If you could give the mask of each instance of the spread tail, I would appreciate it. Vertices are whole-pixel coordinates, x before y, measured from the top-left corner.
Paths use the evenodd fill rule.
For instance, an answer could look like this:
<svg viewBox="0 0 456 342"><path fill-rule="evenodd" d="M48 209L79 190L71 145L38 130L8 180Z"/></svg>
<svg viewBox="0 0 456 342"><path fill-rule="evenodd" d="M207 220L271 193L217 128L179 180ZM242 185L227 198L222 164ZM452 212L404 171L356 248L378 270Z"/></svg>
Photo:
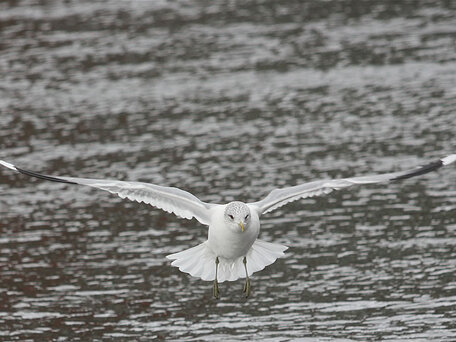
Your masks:
<svg viewBox="0 0 456 342"><path fill-rule="evenodd" d="M208 246L207 241L199 245L183 251L173 254L167 256L168 259L174 260L171 265L179 268L179 270L206 281L212 281L215 277L215 260L217 256ZM249 277L253 273L263 269L274 262L278 258L284 256L284 252L288 247L281 245L264 241L257 239L247 253L247 269ZM246 277L243 261L244 255L235 259L226 259L219 256L219 261L217 277L218 282L231 281Z"/></svg>

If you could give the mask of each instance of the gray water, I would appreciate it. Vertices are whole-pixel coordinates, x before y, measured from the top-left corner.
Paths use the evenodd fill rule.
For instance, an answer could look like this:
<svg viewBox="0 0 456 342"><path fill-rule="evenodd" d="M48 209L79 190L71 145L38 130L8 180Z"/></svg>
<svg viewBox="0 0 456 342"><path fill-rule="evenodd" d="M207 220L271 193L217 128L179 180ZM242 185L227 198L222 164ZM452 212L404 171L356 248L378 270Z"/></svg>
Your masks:
<svg viewBox="0 0 456 342"><path fill-rule="evenodd" d="M9 1L0 2L0 158L28 169L59 175L138 180L183 188L208 202L258 201L272 189L317 179L386 172L426 163L455 152L456 86L456 7L454 1L249 1ZM146 205L122 200L102 191L40 181L0 169L0 340L9 341L226 341L249 340L274 341L456 341L456 169L452 166L431 174L392 184L359 187L289 204L263 217L261 239L289 245L286 256L252 277L253 295L247 300L242 297L242 280L221 284L221 300L211 299L211 284L179 272L164 256L205 241L207 229L196 221L183 220Z"/></svg>

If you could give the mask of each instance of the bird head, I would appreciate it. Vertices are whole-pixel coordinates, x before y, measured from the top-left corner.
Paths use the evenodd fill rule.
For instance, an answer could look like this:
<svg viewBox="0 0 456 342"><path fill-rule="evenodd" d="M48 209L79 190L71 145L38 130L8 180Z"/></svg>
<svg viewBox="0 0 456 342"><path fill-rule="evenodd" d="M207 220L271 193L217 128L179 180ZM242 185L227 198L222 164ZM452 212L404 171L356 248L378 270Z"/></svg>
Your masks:
<svg viewBox="0 0 456 342"><path fill-rule="evenodd" d="M249 228L251 217L250 209L244 202L235 201L227 204L224 214L225 221L232 231L243 233Z"/></svg>

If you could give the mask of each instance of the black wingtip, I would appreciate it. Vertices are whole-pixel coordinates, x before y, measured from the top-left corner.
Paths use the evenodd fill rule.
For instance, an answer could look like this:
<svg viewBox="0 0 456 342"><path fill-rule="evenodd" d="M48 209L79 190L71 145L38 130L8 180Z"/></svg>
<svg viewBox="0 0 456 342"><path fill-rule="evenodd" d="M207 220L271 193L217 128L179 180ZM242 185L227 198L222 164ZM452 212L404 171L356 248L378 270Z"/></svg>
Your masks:
<svg viewBox="0 0 456 342"><path fill-rule="evenodd" d="M15 167L17 170L19 172L28 176L29 176L45 180L56 182L71 184L78 184L73 182L58 178L45 175L41 174L35 172L22 169L15 166Z"/></svg>
<svg viewBox="0 0 456 342"><path fill-rule="evenodd" d="M422 175L426 173L434 171L438 169L443 166L444 166L444 164L442 160L438 160L438 161L430 163L426 165L420 167L414 171L411 172L397 177L392 179L393 181L407 179L416 176Z"/></svg>

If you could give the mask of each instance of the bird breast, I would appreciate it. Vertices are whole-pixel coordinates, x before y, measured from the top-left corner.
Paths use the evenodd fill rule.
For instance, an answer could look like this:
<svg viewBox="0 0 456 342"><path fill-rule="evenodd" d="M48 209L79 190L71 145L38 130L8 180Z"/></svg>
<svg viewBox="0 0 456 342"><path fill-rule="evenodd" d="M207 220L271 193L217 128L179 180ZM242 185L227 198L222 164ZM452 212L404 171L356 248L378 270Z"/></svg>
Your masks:
<svg viewBox="0 0 456 342"><path fill-rule="evenodd" d="M222 207L217 209L209 226L208 237L208 246L217 256L229 259L235 259L242 256L245 256L258 236L260 227L259 219L256 211L251 210L251 214L250 223L247 229L243 232L236 232L228 227L224 217L225 206L220 206Z"/></svg>

